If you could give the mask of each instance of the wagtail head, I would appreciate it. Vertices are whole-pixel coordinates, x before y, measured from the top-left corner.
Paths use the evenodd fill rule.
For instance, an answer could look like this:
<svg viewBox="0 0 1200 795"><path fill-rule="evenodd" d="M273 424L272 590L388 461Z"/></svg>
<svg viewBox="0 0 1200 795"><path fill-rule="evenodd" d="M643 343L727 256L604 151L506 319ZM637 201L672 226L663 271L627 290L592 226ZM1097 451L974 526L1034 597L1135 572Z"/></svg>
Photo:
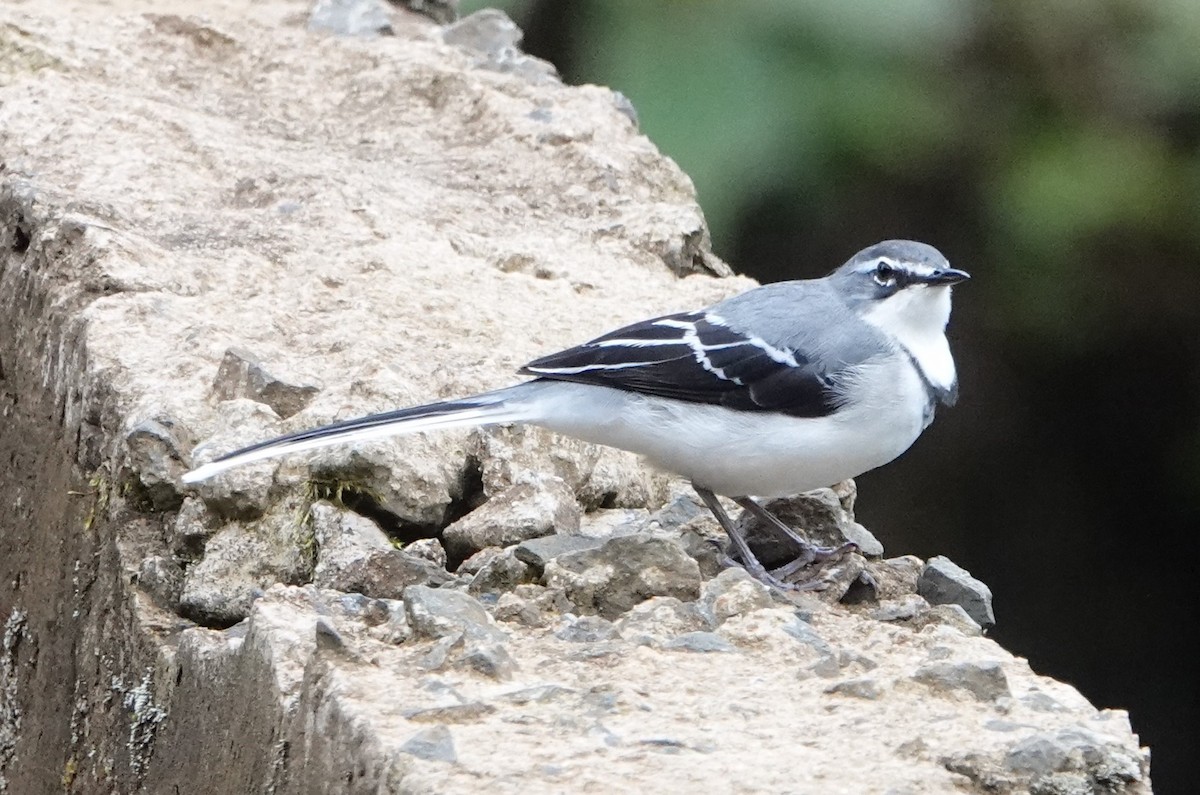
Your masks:
<svg viewBox="0 0 1200 795"><path fill-rule="evenodd" d="M944 255L933 247L919 242L903 240L891 240L876 244L860 251L830 275L845 293L858 302L886 302L906 292L918 293L933 292L940 294L942 289L971 278L968 273L951 267Z"/></svg>
<svg viewBox="0 0 1200 795"><path fill-rule="evenodd" d="M943 254L931 246L919 242L903 240L889 240L871 246L857 253L829 277L852 310L869 322L891 335L905 337L917 333L940 334L947 324L950 313L950 286L971 278L965 271L953 268Z"/></svg>
<svg viewBox="0 0 1200 795"><path fill-rule="evenodd" d="M968 273L952 267L941 252L927 244L905 240L888 240L861 250L828 277L847 306L863 320L880 330L908 353L925 378L943 397L943 402L953 403L957 393L957 377L945 334L951 311L951 286L970 278Z"/></svg>

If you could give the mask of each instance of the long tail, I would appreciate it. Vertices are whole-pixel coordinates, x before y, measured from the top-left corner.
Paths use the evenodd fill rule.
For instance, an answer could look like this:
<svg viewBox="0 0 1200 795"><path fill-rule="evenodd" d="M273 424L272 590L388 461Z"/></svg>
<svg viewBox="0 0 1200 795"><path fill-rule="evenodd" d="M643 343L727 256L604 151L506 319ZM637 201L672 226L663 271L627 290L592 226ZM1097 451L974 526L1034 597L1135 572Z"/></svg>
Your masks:
<svg viewBox="0 0 1200 795"><path fill-rule="evenodd" d="M288 434L237 450L194 469L182 476L183 483L198 482L233 468L257 461L328 446L426 431L531 420L530 403L518 399L534 381L503 389L463 399L423 405L376 414Z"/></svg>

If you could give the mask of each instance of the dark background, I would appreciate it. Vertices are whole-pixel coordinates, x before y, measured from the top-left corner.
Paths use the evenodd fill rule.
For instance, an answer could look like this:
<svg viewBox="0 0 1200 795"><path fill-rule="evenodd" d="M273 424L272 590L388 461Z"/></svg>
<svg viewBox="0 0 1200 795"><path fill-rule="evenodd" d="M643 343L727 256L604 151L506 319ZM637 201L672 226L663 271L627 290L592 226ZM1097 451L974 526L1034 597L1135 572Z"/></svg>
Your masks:
<svg viewBox="0 0 1200 795"><path fill-rule="evenodd" d="M1000 0L757 0L735 4L704 0L533 0L501 3L526 31L525 49L556 64L566 82L610 85L633 100L644 132L694 179L719 254L740 271L766 281L822 275L868 244L892 236L932 242L975 279L957 290L951 332L963 394L901 461L860 478L859 516L894 554L947 555L992 586L998 622L991 636L1045 674L1073 683L1098 706L1128 709L1144 743L1152 747L1156 792L1187 792L1200 742L1195 591L1200 510L1200 1ZM464 14L484 4L463 2Z"/></svg>

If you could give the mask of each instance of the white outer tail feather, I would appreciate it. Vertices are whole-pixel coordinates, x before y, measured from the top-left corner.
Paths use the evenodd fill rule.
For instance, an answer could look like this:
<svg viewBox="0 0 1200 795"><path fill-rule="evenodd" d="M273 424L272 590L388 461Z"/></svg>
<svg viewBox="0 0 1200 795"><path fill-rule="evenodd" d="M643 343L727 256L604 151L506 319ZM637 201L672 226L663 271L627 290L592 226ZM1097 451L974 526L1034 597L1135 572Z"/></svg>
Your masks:
<svg viewBox="0 0 1200 795"><path fill-rule="evenodd" d="M359 418L330 426L286 435L239 450L193 469L182 476L182 481L189 484L205 480L231 469L255 462L340 444L375 440L421 432L529 421L532 417L529 404L517 399L524 391L525 383L516 386L464 399L433 404ZM393 413L400 415L393 419L384 419Z"/></svg>

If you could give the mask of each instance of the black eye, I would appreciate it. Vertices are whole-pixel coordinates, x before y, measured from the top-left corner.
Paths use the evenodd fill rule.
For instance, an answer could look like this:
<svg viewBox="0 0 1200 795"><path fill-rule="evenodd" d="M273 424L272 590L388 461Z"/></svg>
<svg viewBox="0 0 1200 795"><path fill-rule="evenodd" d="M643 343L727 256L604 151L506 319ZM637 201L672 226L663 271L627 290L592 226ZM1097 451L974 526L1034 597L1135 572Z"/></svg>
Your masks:
<svg viewBox="0 0 1200 795"><path fill-rule="evenodd" d="M893 287L897 282L898 272L896 268L886 262L881 261L872 272L872 276L875 282L881 286L886 287Z"/></svg>

